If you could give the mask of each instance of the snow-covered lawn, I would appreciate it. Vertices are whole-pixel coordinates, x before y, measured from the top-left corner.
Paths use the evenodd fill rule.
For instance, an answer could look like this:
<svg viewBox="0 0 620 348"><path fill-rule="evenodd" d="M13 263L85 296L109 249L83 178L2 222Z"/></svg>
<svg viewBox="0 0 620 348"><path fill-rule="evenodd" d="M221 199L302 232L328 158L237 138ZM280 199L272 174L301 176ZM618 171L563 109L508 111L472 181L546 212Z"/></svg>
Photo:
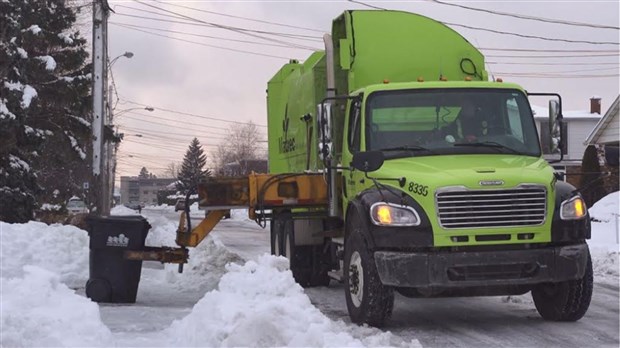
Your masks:
<svg viewBox="0 0 620 348"><path fill-rule="evenodd" d="M263 255L254 260L246 261L225 247L216 236L210 236L197 248L190 250L190 260L182 274L177 273L177 265L167 265L161 269L143 268L143 282L162 291L173 301L183 292L192 292L199 299L188 313L164 327L131 335L115 333L101 320L101 311L113 312L122 308L109 305L101 307L83 296L83 288L88 278L88 234L75 227L37 223L9 224L0 222L1 252L1 322L0 345L4 347L73 346L338 346L420 346L417 340L406 342L391 333L329 319L312 304L303 289L294 282L286 259ZM591 208L590 213L593 218L591 246L596 282L618 284L618 191L606 197ZM164 216L164 212L173 211L174 207L149 207L148 212L142 211L152 226L146 244L174 246L176 224ZM129 306L127 322L144 320L142 312ZM112 212L117 215L135 215L134 211L120 206ZM505 302L523 302L525 297L504 297ZM236 221L247 219L243 211L232 215Z"/></svg>

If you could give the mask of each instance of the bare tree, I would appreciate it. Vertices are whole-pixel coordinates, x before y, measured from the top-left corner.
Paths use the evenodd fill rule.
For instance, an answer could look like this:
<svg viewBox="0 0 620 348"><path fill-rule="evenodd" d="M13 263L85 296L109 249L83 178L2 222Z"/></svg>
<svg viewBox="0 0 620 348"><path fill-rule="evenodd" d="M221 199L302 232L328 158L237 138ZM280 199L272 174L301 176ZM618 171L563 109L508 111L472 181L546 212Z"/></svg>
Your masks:
<svg viewBox="0 0 620 348"><path fill-rule="evenodd" d="M164 177L173 178L177 178L178 175L180 170L180 166L178 163L174 162L170 162L163 171Z"/></svg>
<svg viewBox="0 0 620 348"><path fill-rule="evenodd" d="M257 126L252 122L240 126L239 125L231 126L227 132L226 138L228 139L226 143L218 145L216 152L214 155L215 165L218 174L224 174L224 168L228 165L240 165L245 161L265 158L265 153L260 149L260 144L264 143L263 138L259 132Z"/></svg>

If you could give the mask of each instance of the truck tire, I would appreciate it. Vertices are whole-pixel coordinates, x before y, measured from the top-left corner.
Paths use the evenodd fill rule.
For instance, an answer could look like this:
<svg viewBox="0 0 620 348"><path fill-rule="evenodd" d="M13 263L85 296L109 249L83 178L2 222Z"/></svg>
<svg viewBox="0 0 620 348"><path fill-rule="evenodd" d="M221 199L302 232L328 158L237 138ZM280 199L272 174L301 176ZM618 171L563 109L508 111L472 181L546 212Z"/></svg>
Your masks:
<svg viewBox="0 0 620 348"><path fill-rule="evenodd" d="M344 274L345 282L344 286L347 308L351 321L357 324L366 324L377 327L383 326L392 313L394 302L394 294L393 289L382 284L379 277L373 255L368 249L367 244L361 232L361 223L357 217L352 217L351 232L345 243Z"/></svg>
<svg viewBox="0 0 620 348"><path fill-rule="evenodd" d="M322 267L322 246L305 245L301 246L295 244L295 237L294 224L290 212L283 212L274 217L271 227L271 249L273 255L284 256L288 258L290 263L290 269L296 282L303 287L328 286L330 280L327 267Z"/></svg>
<svg viewBox="0 0 620 348"><path fill-rule="evenodd" d="M588 253L586 269L584 276L580 279L548 284L541 284L536 286L532 291L532 296L537 310L543 319L553 321L576 321L582 318L588 309L590 304L593 288L593 272L591 258Z"/></svg>

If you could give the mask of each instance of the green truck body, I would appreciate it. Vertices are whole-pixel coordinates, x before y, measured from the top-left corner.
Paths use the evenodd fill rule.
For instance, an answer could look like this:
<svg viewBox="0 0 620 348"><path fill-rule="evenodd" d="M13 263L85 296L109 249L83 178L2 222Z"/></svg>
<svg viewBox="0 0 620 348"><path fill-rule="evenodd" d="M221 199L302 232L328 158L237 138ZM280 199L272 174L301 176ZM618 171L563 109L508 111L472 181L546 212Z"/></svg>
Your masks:
<svg viewBox="0 0 620 348"><path fill-rule="evenodd" d="M348 312L354 322L382 326L391 313L394 290L408 296L436 296L518 294L532 291L537 308L545 319L576 320L585 314L592 293L591 265L586 241L590 236L589 218L583 202L572 186L556 180L553 169L543 157L526 90L518 85L488 80L483 54L455 31L432 19L410 13L394 11L348 11L334 20L330 37L334 49L312 53L302 64L294 60L282 67L268 83L269 171L274 174L324 172L333 192L334 209L318 221L295 217L295 211L275 211L272 226L272 252L288 256L296 279L304 285L325 285L326 273L339 271L346 288ZM475 122L459 118L468 111L467 103L474 103ZM477 135L467 135L472 122Z"/></svg>

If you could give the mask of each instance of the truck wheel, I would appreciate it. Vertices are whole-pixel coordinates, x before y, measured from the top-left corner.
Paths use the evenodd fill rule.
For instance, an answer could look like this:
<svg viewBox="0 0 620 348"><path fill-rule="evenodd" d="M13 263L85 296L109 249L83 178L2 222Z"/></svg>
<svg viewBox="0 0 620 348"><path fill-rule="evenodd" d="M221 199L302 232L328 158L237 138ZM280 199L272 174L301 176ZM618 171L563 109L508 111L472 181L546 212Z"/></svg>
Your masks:
<svg viewBox="0 0 620 348"><path fill-rule="evenodd" d="M373 255L368 249L366 242L360 232L361 223L353 216L353 224L351 232L345 243L344 275L345 281L345 295L348 312L352 322L359 324L366 324L377 327L383 326L385 322L391 315L394 302L394 296L393 289L382 284L377 271Z"/></svg>
<svg viewBox="0 0 620 348"><path fill-rule="evenodd" d="M311 261L311 255L306 252L307 247L303 246L297 246L295 243L295 237L293 220L290 219L284 223L283 236L283 244L282 255L288 257L290 264L290 269L296 282L303 287L307 287L310 283L311 273L311 269L305 265Z"/></svg>
<svg viewBox="0 0 620 348"><path fill-rule="evenodd" d="M545 320L556 321L576 321L582 318L588 309L591 299L593 287L593 274L591 258L588 253L586 269L584 276L580 279L567 281L556 283L550 283L537 285L532 291L532 295L536 308L539 313Z"/></svg>

